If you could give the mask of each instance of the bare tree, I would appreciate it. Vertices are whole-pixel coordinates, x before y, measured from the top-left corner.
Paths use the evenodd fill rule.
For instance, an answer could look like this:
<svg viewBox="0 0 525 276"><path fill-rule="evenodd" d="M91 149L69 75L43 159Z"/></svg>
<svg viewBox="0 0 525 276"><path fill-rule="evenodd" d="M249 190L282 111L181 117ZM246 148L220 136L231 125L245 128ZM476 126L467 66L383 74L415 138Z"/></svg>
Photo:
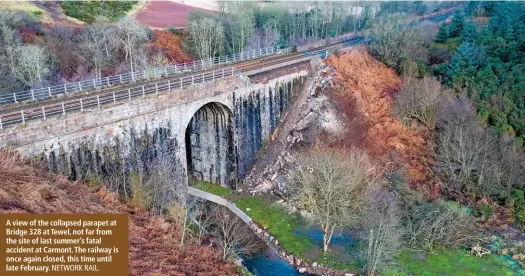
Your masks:
<svg viewBox="0 0 525 276"><path fill-rule="evenodd" d="M513 137L503 136L497 140L493 150L491 150L490 161L490 167L487 172L485 182L490 183L493 188L491 190L491 194L497 194L503 197L510 198L513 189L523 189L525 181L525 154L516 143Z"/></svg>
<svg viewBox="0 0 525 276"><path fill-rule="evenodd" d="M26 12L18 11L20 12L13 12L2 10L0 10L0 42L2 42L0 45L0 57L4 55L6 56L8 66L10 70L11 74L15 75L16 67L17 49L21 44L16 34L16 29L24 26L31 22L31 20Z"/></svg>
<svg viewBox="0 0 525 276"><path fill-rule="evenodd" d="M81 34L79 38L78 56L86 62L90 64L93 72L96 78L102 78L102 71L112 64L115 59L115 54L117 50L117 42L113 37L114 29L100 25L94 24L94 25L86 27Z"/></svg>
<svg viewBox="0 0 525 276"><path fill-rule="evenodd" d="M417 79L412 77L408 77L403 80L403 87L395 97L394 106L394 113L402 120L406 120L415 119L427 126L428 128L433 129L435 126L439 105L444 95L446 95L440 82L437 78L425 76L423 79Z"/></svg>
<svg viewBox="0 0 525 276"><path fill-rule="evenodd" d="M413 19L409 18L406 14L392 14L374 23L368 31L368 35L374 38L370 46L371 52L388 66L394 67L398 67L403 58L408 58L411 60L419 59L426 60L428 54L424 45L424 36L419 30L409 25Z"/></svg>
<svg viewBox="0 0 525 276"><path fill-rule="evenodd" d="M137 69L137 63L136 59L138 55L139 51L142 51L145 44L148 39L148 34L146 28L138 23L129 17L125 17L120 19L115 26L116 28L116 37L122 46L125 56L126 61L129 63L129 69L132 73L132 77L134 80L134 73Z"/></svg>
<svg viewBox="0 0 525 276"><path fill-rule="evenodd" d="M257 31L247 40L246 50L250 51L251 50L256 50L264 48L273 47L277 45L280 39L280 35L277 30L269 27L265 27L263 31Z"/></svg>
<svg viewBox="0 0 525 276"><path fill-rule="evenodd" d="M52 63L52 59L50 54L43 47L35 45L23 45L17 49L17 64L15 73L19 79L23 81L26 85L33 86L42 85L44 80L48 77L51 72Z"/></svg>
<svg viewBox="0 0 525 276"><path fill-rule="evenodd" d="M466 100L454 98L447 100L440 112L437 158L439 168L449 179L448 187L457 192L473 193L483 191L482 185L489 184L483 181L487 172L489 159L495 138L492 134L479 125L474 109Z"/></svg>
<svg viewBox="0 0 525 276"><path fill-rule="evenodd" d="M0 16L0 29L2 36L3 51L6 56L8 67L13 75L17 69L15 69L16 63L16 49L19 44L15 37L15 30L8 24L7 19Z"/></svg>
<svg viewBox="0 0 525 276"><path fill-rule="evenodd" d="M298 202L300 207L311 213L316 224L320 225L323 232L323 251L327 253L330 242L335 230L351 224L359 219L359 211L362 206L365 192L370 181L366 176L373 170L364 154L357 152L351 152L346 154L327 149L318 149L296 156L296 166L291 170L292 184L291 182L292 194Z"/></svg>
<svg viewBox="0 0 525 276"><path fill-rule="evenodd" d="M22 45L16 29L26 25L30 20L25 12L13 12L2 10L0 10L0 73L3 77L0 81L0 91L11 91L17 89L21 89L25 83L22 83L17 74L18 70L17 61L19 57L19 47Z"/></svg>
<svg viewBox="0 0 525 276"><path fill-rule="evenodd" d="M466 193L472 196L479 196L483 197L492 196L509 196L513 188L521 188L525 180L524 155L518 148L514 141L508 137L497 137L491 129L485 128L479 122L474 108L469 102L461 97L447 99L440 109L438 119L438 132L437 163L438 167L448 178L447 188L457 193Z"/></svg>
<svg viewBox="0 0 525 276"><path fill-rule="evenodd" d="M475 242L480 240L483 236L480 232L475 223L475 218L468 214L466 207L457 206L453 206L453 203L439 202L434 203L427 203L411 206L406 212L404 220L405 230L404 234L406 243L408 247L421 250L431 251L437 248L456 248L462 246L468 246Z"/></svg>
<svg viewBox="0 0 525 276"><path fill-rule="evenodd" d="M176 182L175 179L179 179L178 174L179 169L176 167L178 163L174 163L172 158L164 157L157 157L157 159L151 167L149 177L147 181L148 186L152 187L152 202L151 209L154 213L161 214L163 210L165 210L170 203L174 201L182 203L186 201L186 193L185 184Z"/></svg>
<svg viewBox="0 0 525 276"><path fill-rule="evenodd" d="M254 10L255 6L254 3L247 1L222 1L220 3L221 17L225 20L225 24L228 26L225 31L226 36L230 47L230 53L244 52L246 43L255 31L255 21Z"/></svg>
<svg viewBox="0 0 525 276"><path fill-rule="evenodd" d="M44 36L46 45L47 47L57 58L58 65L61 73L65 76L69 76L73 74L76 70L79 62L77 55L75 53L78 47L77 40L77 36L74 29L68 26L57 26L46 31L46 35Z"/></svg>
<svg viewBox="0 0 525 276"><path fill-rule="evenodd" d="M240 257L256 253L261 247L261 243L258 239L245 223L228 209L222 206L216 205L210 212L211 233L213 237L215 237L222 250L223 259L228 259Z"/></svg>
<svg viewBox="0 0 525 276"><path fill-rule="evenodd" d="M224 30L219 20L212 17L207 17L201 16L189 21L187 29L188 37L190 46L198 57L202 59L206 59L214 57L220 52L224 39Z"/></svg>
<svg viewBox="0 0 525 276"><path fill-rule="evenodd" d="M397 197L395 193L387 191L379 186L373 186L368 188L367 197L367 201L361 217L361 224L363 228L365 238L368 242L366 248L365 256L366 260L366 269L367 275L376 275L391 264L401 245L402 228L400 222L401 213L397 201Z"/></svg>

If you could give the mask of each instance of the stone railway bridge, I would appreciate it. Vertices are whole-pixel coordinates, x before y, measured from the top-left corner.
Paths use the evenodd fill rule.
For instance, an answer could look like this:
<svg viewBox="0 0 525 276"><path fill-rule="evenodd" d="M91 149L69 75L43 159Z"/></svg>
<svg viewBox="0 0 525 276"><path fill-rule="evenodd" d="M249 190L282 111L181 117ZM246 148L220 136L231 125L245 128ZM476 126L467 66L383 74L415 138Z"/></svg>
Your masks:
<svg viewBox="0 0 525 276"><path fill-rule="evenodd" d="M233 187L244 179L255 162L259 152L275 130L287 107L302 88L310 69L308 62L315 56L327 56L329 51L369 42L369 38L355 36L316 49L258 61L241 70L245 75L222 69L218 72L204 71L199 74L175 79L168 77L162 82L132 85L107 92L103 95L94 93L82 100L82 95L64 99L61 105L52 99L47 106L32 103L6 107L0 105L0 148L11 148L16 150L24 157L39 159L45 162L50 171L67 175L72 179L84 179L92 175L108 175L118 172L123 179L129 172L147 170L156 160L165 160L171 165L174 181L186 190L190 176L227 187ZM426 16L420 20L442 21L454 13L454 8ZM48 117L45 110L50 107L54 116ZM6 119L11 120L11 127L5 127Z"/></svg>
<svg viewBox="0 0 525 276"><path fill-rule="evenodd" d="M80 111L57 116L26 121L20 126L0 129L0 148L8 147L16 150L23 156L43 160L50 171L66 175L73 179L84 179L94 175L103 175L118 171L124 176L130 172L148 168L154 160L163 159L172 164L174 181L186 187L191 176L226 187L233 187L246 176L256 160L257 154L274 131L287 107L300 90L309 72L309 62L312 57L303 56L287 63L263 65L246 76L235 75L187 87L167 93L157 93L136 99L101 107L85 108Z"/></svg>

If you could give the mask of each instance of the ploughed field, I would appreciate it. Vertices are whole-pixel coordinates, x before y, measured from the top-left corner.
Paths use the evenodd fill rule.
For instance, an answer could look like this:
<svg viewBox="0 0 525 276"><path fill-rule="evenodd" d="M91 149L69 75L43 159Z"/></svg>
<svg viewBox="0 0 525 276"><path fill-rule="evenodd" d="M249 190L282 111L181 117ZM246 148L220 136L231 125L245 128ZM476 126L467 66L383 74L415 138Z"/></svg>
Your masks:
<svg viewBox="0 0 525 276"><path fill-rule="evenodd" d="M198 8L179 3L168 1L150 1L144 9L137 13L136 18L140 23L153 27L160 28L166 28L169 26L183 28L187 26L189 13L195 10L199 10L209 12L214 12L212 11Z"/></svg>

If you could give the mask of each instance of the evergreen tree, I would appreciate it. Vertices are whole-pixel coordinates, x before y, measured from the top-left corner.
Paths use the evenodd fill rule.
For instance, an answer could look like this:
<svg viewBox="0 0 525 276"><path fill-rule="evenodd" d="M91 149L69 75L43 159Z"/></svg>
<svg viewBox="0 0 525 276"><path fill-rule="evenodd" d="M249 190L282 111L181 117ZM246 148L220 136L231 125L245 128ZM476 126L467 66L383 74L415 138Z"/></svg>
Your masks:
<svg viewBox="0 0 525 276"><path fill-rule="evenodd" d="M478 46L473 43L465 42L458 49L455 53L447 67L446 76L449 84L458 84L462 85L473 80L478 68L483 64L484 60L484 51Z"/></svg>
<svg viewBox="0 0 525 276"><path fill-rule="evenodd" d="M458 37L463 29L465 22L465 18L462 12L456 12L454 16L453 17L449 30L449 36L452 37Z"/></svg>
<svg viewBox="0 0 525 276"><path fill-rule="evenodd" d="M472 23L466 23L463 28L462 32L461 33L461 39L465 42L473 42L477 41L477 31L476 26Z"/></svg>
<svg viewBox="0 0 525 276"><path fill-rule="evenodd" d="M448 29L449 29L448 25L444 24L442 24L436 36L435 41L439 43L445 43L447 40L449 36L449 32Z"/></svg>

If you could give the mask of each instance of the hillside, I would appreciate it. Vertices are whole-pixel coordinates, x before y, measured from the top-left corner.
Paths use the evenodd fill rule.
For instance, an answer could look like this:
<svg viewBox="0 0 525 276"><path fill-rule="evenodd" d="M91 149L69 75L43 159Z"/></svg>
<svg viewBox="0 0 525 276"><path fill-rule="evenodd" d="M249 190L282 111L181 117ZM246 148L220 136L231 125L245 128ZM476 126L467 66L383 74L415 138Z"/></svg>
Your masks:
<svg viewBox="0 0 525 276"><path fill-rule="evenodd" d="M392 111L393 94L401 87L401 79L394 71L375 59L363 47L343 53L339 56L332 56L327 60L328 64L336 69L337 73L336 79L339 85L326 94L336 103L339 114L344 114L346 124L347 135L355 135L351 137L345 137L337 143L359 147L372 156L380 160L385 164L391 161L391 154L395 154L396 160L406 166L408 176L412 185L431 183L429 166L420 160L427 160L431 158L430 148L424 132L409 129L393 116ZM360 137L356 139L355 133L360 133ZM361 120L352 120L357 116Z"/></svg>
<svg viewBox="0 0 525 276"><path fill-rule="evenodd" d="M130 275L235 275L234 268L231 264L224 262L214 249L201 246L191 239L185 246L185 250L181 251L178 246L180 239L176 226L160 217L156 217L118 201L114 194L102 189L91 188L82 183L68 181L65 177L48 173L21 161L13 154L6 151L0 151L0 213L129 213L129 263Z"/></svg>

